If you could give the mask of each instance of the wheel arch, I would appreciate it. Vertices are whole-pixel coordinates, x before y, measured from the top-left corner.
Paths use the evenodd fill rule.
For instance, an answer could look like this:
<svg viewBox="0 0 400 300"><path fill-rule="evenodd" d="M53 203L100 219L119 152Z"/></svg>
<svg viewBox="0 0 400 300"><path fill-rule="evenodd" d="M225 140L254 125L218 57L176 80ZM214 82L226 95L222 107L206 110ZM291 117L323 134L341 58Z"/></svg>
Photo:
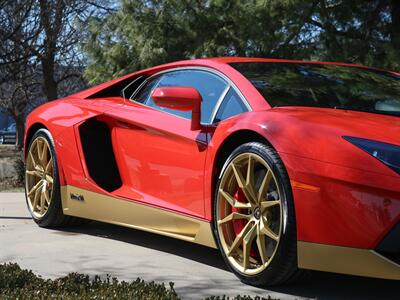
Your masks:
<svg viewBox="0 0 400 300"><path fill-rule="evenodd" d="M31 141L34 135L38 130L43 129L50 131L46 125L40 122L35 122L27 128L25 135L24 150L24 158L26 161L26 157L28 152L28 148ZM58 167L60 184L63 185L65 184L65 177L63 169L62 164L59 157L57 156L56 158Z"/></svg>
<svg viewBox="0 0 400 300"><path fill-rule="evenodd" d="M26 130L25 142L24 145L25 145L24 150L24 158L26 158L28 148L32 138L36 132L40 129L44 129L48 130L48 129L43 123L37 122L33 124Z"/></svg>
<svg viewBox="0 0 400 300"><path fill-rule="evenodd" d="M211 207L213 206L214 200L215 187L221 170L226 160L233 151L238 147L243 144L250 142L259 142L267 145L274 148L270 142L261 134L255 131L247 129L242 129L232 133L224 139L217 151L215 156L213 168L211 196Z"/></svg>

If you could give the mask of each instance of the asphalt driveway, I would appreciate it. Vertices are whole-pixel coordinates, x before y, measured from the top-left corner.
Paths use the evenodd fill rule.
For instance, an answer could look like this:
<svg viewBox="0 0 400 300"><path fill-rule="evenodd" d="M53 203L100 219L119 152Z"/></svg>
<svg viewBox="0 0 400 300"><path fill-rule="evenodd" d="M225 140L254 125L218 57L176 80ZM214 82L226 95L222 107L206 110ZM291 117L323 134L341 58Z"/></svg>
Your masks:
<svg viewBox="0 0 400 300"><path fill-rule="evenodd" d="M109 274L123 280L134 280L139 276L147 281L166 282L175 281L175 288L183 299L197 299L212 295L247 295L291 299L315 298L322 299L400 299L400 282L371 279L314 272L307 282L295 285L262 289L244 285L231 273L226 268L218 251L190 243L122 227L95 222L83 227L60 230L51 230L39 228L31 219L25 205L24 195L20 193L0 193L0 263L9 262L16 262L23 268L31 269L36 273L49 278L59 277L71 272L79 272L93 275L97 274L102 275Z"/></svg>

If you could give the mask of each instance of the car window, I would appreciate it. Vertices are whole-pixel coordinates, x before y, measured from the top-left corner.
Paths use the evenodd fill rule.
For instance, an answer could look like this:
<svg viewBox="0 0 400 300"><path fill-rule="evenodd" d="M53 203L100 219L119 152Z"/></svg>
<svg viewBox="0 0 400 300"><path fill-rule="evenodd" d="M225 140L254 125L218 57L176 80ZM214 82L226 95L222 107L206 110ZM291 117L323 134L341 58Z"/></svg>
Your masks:
<svg viewBox="0 0 400 300"><path fill-rule="evenodd" d="M237 94L233 88L230 88L230 89L224 99L217 113L215 118L215 122L218 122L247 111L248 111L246 107L238 94Z"/></svg>
<svg viewBox="0 0 400 300"><path fill-rule="evenodd" d="M400 116L400 76L389 72L362 67L328 64L253 62L246 63L232 63L231 65L249 80L271 106L275 107L282 106L298 106L340 109Z"/></svg>
<svg viewBox="0 0 400 300"><path fill-rule="evenodd" d="M150 96L151 93L160 78L158 77L160 76L156 76L152 78L141 88L141 89L134 97L134 101L141 103L146 103L146 102Z"/></svg>
<svg viewBox="0 0 400 300"><path fill-rule="evenodd" d="M160 107L154 103L150 96L152 91L157 87L180 86L190 86L196 88L202 97L201 116L201 122L206 123L210 122L211 115L217 102L221 95L228 85L227 82L218 76L206 71L198 70L182 70L180 71L174 71L162 74L156 79L152 78L134 98L137 101L160 110L188 119L191 119L191 111L185 112Z"/></svg>

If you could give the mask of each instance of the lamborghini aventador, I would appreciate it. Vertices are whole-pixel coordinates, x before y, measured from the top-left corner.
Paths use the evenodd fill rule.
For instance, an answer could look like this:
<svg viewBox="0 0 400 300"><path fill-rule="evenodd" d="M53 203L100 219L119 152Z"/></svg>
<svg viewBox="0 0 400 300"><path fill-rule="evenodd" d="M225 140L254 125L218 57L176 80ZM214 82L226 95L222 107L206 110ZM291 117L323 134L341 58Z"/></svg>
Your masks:
<svg viewBox="0 0 400 300"><path fill-rule="evenodd" d="M347 64L247 58L215 58L183 61L159 66L137 72L41 106L34 110L27 118L25 140L26 176L26 201L33 219L41 227L54 227L81 223L85 219L96 220L148 231L219 249L227 265L243 282L254 285L274 285L296 280L307 269L400 280L400 73Z"/></svg>

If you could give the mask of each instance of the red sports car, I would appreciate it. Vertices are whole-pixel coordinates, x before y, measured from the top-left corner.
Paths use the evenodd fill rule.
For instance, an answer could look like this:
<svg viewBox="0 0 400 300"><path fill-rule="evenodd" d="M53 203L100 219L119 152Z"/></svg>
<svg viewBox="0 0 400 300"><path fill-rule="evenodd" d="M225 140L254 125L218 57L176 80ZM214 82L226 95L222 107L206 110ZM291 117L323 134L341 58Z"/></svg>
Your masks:
<svg viewBox="0 0 400 300"><path fill-rule="evenodd" d="M400 280L400 74L357 65L250 58L216 58L176 62L140 71L41 106L29 115L26 125L26 198L30 213L39 226L52 227L79 223L86 218L144 230L220 249L228 266L244 282L254 285L273 285L295 280L307 269Z"/></svg>

